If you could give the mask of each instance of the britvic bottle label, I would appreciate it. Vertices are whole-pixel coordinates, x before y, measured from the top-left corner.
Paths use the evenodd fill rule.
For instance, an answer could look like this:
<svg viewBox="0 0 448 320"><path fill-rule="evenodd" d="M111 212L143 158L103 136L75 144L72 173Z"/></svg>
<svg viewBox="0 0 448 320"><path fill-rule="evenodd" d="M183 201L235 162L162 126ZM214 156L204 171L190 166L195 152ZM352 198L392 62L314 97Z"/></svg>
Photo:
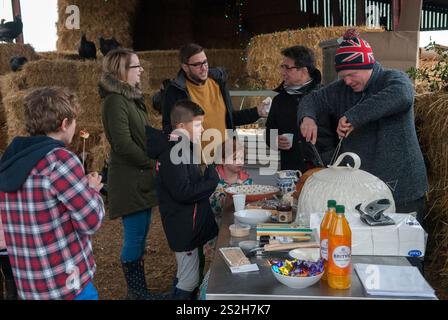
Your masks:
<svg viewBox="0 0 448 320"><path fill-rule="evenodd" d="M333 254L333 260L335 265L340 268L345 268L349 266L350 265L351 257L351 251L350 247L346 246L339 246L334 249Z"/></svg>
<svg viewBox="0 0 448 320"><path fill-rule="evenodd" d="M321 242L321 252L322 258L328 261L328 239L323 239Z"/></svg>

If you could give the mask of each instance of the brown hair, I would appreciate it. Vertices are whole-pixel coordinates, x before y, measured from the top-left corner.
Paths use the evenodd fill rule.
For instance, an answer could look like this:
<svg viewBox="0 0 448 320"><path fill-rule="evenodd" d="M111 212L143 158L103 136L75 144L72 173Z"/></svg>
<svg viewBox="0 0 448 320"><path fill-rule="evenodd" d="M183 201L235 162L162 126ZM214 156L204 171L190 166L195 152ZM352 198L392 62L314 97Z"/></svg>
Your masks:
<svg viewBox="0 0 448 320"><path fill-rule="evenodd" d="M67 88L57 87L44 87L35 89L25 97L24 105L25 109L24 113L26 130L31 136L42 135L59 131L63 120L67 118L70 124L77 117L80 111L80 107L78 101L77 96Z"/></svg>
<svg viewBox="0 0 448 320"><path fill-rule="evenodd" d="M189 60L192 56L204 51L203 47L197 44L193 43L190 43L180 48L179 53L179 59L181 64L187 64Z"/></svg>
<svg viewBox="0 0 448 320"><path fill-rule="evenodd" d="M204 111L199 105L194 102L190 100L178 100L174 105L171 111L170 116L171 125L173 129L180 123L187 123L192 121L194 117L198 116L205 115Z"/></svg>
<svg viewBox="0 0 448 320"><path fill-rule="evenodd" d="M132 55L138 55L133 50L122 48L117 49L109 51L103 60L102 69L104 73L109 73L117 79L123 81L127 82L127 69L131 63L131 59Z"/></svg>

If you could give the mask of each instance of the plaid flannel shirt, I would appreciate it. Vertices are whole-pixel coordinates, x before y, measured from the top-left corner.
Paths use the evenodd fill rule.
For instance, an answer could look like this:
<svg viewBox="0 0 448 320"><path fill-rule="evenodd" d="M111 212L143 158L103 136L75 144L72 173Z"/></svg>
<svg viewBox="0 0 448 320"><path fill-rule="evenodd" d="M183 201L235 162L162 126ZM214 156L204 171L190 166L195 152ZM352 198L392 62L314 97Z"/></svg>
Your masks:
<svg viewBox="0 0 448 320"><path fill-rule="evenodd" d="M22 187L15 192L0 192L0 211L3 224L6 243L20 299L73 299L93 278L96 268L93 256L90 236L98 230L104 216L104 205L100 194L88 185L88 180L79 159L71 152L60 147L49 152L33 169Z"/></svg>

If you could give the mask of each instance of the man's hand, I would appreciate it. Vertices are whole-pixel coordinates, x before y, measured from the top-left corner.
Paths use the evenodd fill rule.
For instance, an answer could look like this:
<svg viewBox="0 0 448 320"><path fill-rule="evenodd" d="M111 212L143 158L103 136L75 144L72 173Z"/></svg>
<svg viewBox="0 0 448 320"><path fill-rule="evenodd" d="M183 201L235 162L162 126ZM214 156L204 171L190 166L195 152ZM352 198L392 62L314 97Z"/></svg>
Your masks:
<svg viewBox="0 0 448 320"><path fill-rule="evenodd" d="M287 150L291 149L292 145L290 145L288 138L282 135L279 135L278 138L278 149L283 150Z"/></svg>
<svg viewBox="0 0 448 320"><path fill-rule="evenodd" d="M89 187L94 189L99 192L102 188L103 187L103 183L101 183L103 177L96 172L92 172L87 175L88 183Z"/></svg>
<svg viewBox="0 0 448 320"><path fill-rule="evenodd" d="M304 117L300 126L301 133L306 140L307 142L311 142L312 144L316 144L317 138L317 127L316 123L313 118L308 117Z"/></svg>
<svg viewBox="0 0 448 320"><path fill-rule="evenodd" d="M348 117L344 116L340 118L337 129L337 134L338 132L339 137L344 137L344 138L348 137L350 133L354 130L353 126L349 123L347 118Z"/></svg>

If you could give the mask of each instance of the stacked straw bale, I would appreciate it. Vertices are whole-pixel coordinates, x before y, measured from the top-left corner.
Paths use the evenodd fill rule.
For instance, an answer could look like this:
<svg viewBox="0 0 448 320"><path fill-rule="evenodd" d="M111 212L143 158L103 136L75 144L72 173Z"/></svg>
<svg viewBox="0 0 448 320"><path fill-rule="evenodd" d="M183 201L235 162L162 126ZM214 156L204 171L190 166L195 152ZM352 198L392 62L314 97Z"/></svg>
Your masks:
<svg viewBox="0 0 448 320"><path fill-rule="evenodd" d="M76 51L50 51L46 52L38 52L39 58L49 60L63 59L70 60L83 60L79 57L79 53ZM99 58L97 59L101 58L101 55L96 57Z"/></svg>
<svg viewBox="0 0 448 320"><path fill-rule="evenodd" d="M431 269L433 274L429 276L437 279L437 285L446 289L448 286L448 138L448 92L442 91L435 93L429 93L417 95L415 104L416 124L422 150L426 158L428 167L428 175L430 187L427 215L425 221L429 235L428 248L432 263Z"/></svg>
<svg viewBox="0 0 448 320"><path fill-rule="evenodd" d="M0 89L0 157L1 155L5 149L7 144L7 134L6 129L7 131L6 123L6 119L5 110L3 106L2 99L2 93ZM0 84L3 80L3 78L1 75L0 78Z"/></svg>
<svg viewBox="0 0 448 320"><path fill-rule="evenodd" d="M33 47L28 44L24 45L25 44L6 43L2 43L0 46L0 75L7 74L5 73L11 72L9 61L14 56L25 56L29 61L38 59L38 55L34 51Z"/></svg>
<svg viewBox="0 0 448 320"><path fill-rule="evenodd" d="M341 37L347 29L347 27L321 27L317 28L309 28L301 30L292 30L261 35L253 37L248 45L247 54L247 70L250 78L249 85L253 88L275 88L281 81L281 76L278 67L282 60L281 50L286 47L297 45L302 45L312 48L316 54L317 66L322 71L322 50L319 46L320 41L328 40ZM360 33L365 32L382 32L382 29L370 29L366 27L356 27Z"/></svg>
<svg viewBox="0 0 448 320"><path fill-rule="evenodd" d="M174 78L177 74L180 68L180 64L178 56L178 50L156 50L152 51L145 51L137 52L140 59L149 61L152 67L149 74L150 80L150 86L154 88L158 88L164 79ZM231 87L239 86L246 74L244 56L244 50L234 49L205 49L205 51L210 67L223 67L227 70L229 78L228 82Z"/></svg>
<svg viewBox="0 0 448 320"><path fill-rule="evenodd" d="M59 17L57 25L57 35L58 33L57 48L58 51L69 51L77 50L77 45L79 44L81 31L85 33L88 40L94 41L99 50L99 44L98 37L102 36L105 38L109 38L113 36L119 41L122 46L131 48L133 45L133 36L135 23L136 11L138 6L139 0L130 0L126 1L112 0L105 1L101 0L58 0L58 11ZM66 12L66 8L71 5L77 5L80 11L80 30L66 28L66 21L69 16Z"/></svg>
<svg viewBox="0 0 448 320"><path fill-rule="evenodd" d="M87 163L89 170L96 169L102 169L97 167L93 168L91 163L102 164L105 159L106 153L102 152L98 156L91 150L107 150L107 141L102 139L103 129L101 118L101 109L102 103L98 93L98 84L101 74L101 65L99 61L76 61L57 59L59 60L40 60L28 63L20 73L12 74L2 77L1 86L3 108L7 126L7 138L5 142L9 143L15 136L25 134L23 123L24 116L23 111L23 98L34 88L44 86L62 86L70 88L77 93L82 110L77 120L77 132L82 129L87 130L90 134L90 138L86 141ZM77 133L70 147L77 155L82 154L83 142ZM152 92L147 81L141 85L146 97L150 97ZM144 68L149 69L151 65L146 61L140 61ZM151 115L152 109L148 104L149 115L156 121L158 115Z"/></svg>

